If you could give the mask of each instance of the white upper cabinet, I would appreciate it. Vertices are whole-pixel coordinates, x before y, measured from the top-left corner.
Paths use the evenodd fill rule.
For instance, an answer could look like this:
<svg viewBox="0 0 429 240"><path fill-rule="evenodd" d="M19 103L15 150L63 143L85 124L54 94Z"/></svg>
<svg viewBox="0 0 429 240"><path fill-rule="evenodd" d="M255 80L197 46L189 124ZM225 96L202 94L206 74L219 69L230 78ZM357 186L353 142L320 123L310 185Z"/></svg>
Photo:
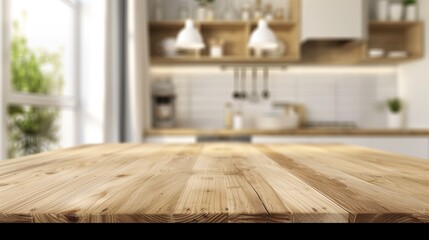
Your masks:
<svg viewBox="0 0 429 240"><path fill-rule="evenodd" d="M368 20L368 4L367 0L302 0L302 19L303 23L302 34L302 41L315 40L359 40L367 38Z"/></svg>

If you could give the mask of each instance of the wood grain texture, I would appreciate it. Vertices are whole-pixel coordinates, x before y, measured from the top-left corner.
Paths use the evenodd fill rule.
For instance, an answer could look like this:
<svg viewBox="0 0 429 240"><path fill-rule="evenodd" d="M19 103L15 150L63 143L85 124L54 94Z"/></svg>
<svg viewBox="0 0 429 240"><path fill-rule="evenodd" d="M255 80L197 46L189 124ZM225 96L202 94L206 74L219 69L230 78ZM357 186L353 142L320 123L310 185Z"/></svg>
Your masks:
<svg viewBox="0 0 429 240"><path fill-rule="evenodd" d="M283 223L340 222L349 223L400 222L429 222L429 162L417 159L399 157L395 155L359 147L343 145L272 145L218 144L174 145L89 145L0 162L0 222L43 223L176 223L261 223L279 222Z"/></svg>

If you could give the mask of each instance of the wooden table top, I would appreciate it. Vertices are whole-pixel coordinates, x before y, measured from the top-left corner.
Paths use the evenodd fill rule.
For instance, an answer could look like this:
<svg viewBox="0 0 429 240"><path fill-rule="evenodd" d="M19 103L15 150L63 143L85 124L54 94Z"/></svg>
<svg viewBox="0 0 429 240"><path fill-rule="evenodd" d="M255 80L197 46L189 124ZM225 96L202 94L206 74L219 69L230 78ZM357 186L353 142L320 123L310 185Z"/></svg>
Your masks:
<svg viewBox="0 0 429 240"><path fill-rule="evenodd" d="M429 222L429 162L348 145L260 145L238 144L197 144L193 145L89 145L32 156L0 163L0 222L141 222L217 222L221 223L252 222L282 222L287 223L318 222Z"/></svg>

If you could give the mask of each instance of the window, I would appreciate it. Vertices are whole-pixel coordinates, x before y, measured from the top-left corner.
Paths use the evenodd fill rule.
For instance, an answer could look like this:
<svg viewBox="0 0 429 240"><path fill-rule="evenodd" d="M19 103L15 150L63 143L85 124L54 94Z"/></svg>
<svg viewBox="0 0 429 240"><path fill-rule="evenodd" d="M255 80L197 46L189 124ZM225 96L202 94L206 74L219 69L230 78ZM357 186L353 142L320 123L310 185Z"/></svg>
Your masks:
<svg viewBox="0 0 429 240"><path fill-rule="evenodd" d="M77 141L78 107L77 93L78 77L77 57L78 31L77 19L78 15L78 5L76 0L3 0L3 20L7 23L8 29L2 29L3 46L6 51L2 72L3 82L3 96L2 111L3 115L2 152L3 157L12 158L75 145Z"/></svg>
<svg viewBox="0 0 429 240"><path fill-rule="evenodd" d="M4 80L5 75L3 69L6 65L3 58L2 58L5 47L4 36L4 31L0 30L0 51L2 54L0 57L0 161L3 157L4 159L5 139L5 126L7 125L3 124L3 123L5 119L5 115L6 109L4 108L5 98L5 78ZM0 24L3 24L5 20L5 13L4 8L5 10L5 4L4 0L0 0Z"/></svg>

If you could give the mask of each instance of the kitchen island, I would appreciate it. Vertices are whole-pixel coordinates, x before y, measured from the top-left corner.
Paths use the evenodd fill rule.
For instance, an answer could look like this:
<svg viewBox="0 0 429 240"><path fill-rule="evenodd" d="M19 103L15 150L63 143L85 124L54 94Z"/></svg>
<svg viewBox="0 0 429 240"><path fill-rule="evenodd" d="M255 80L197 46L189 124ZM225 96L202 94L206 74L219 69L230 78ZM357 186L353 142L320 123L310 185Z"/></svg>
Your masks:
<svg viewBox="0 0 429 240"><path fill-rule="evenodd" d="M0 222L48 223L52 222L69 223L112 223L117 222L134 223L160 222L215 223L265 222L298 223L326 222L353 223L394 222L429 222L429 165L427 161L404 157L360 147L345 145L272 145L218 144L168 145L147 144L137 145L88 145L0 162Z"/></svg>

